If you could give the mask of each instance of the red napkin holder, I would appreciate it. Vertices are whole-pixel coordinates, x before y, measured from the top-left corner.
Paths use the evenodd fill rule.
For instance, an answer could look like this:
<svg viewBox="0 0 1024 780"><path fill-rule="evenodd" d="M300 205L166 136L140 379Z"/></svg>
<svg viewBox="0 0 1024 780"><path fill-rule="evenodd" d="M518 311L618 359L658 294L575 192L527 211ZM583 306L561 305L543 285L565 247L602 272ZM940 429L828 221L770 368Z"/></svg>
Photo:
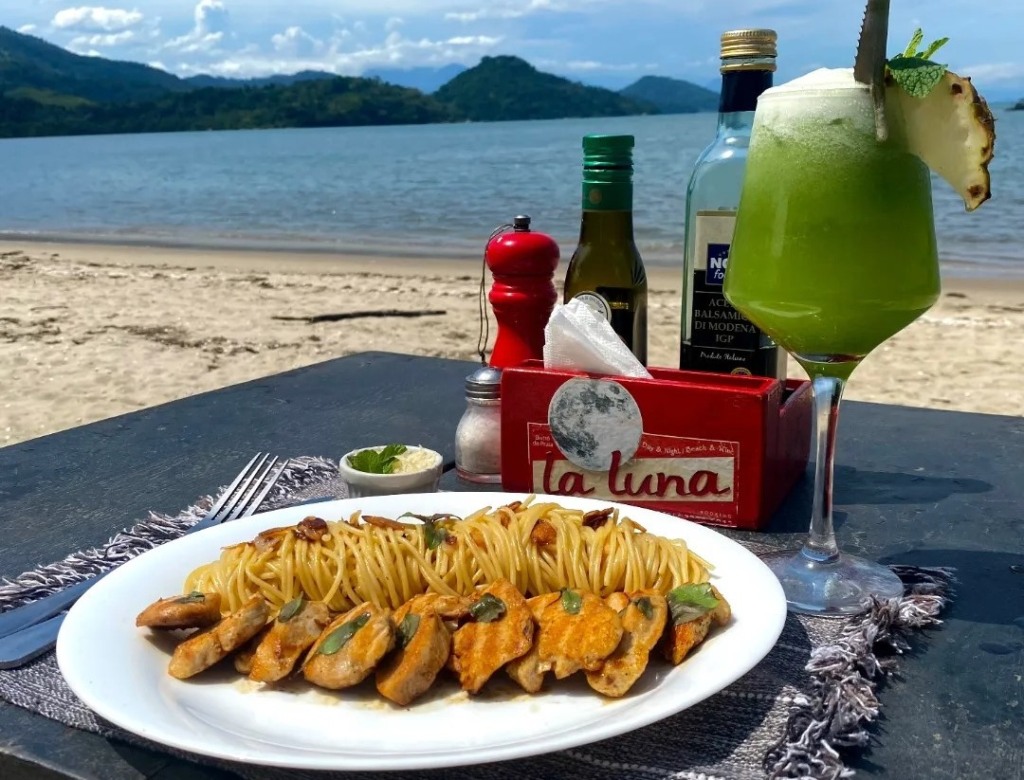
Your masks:
<svg viewBox="0 0 1024 780"><path fill-rule="evenodd" d="M652 380L545 369L539 360L504 369L501 386L502 486L507 491L583 496L622 502L686 517L704 523L751 530L763 528L804 471L809 454L813 402L810 382L651 368Z"/></svg>

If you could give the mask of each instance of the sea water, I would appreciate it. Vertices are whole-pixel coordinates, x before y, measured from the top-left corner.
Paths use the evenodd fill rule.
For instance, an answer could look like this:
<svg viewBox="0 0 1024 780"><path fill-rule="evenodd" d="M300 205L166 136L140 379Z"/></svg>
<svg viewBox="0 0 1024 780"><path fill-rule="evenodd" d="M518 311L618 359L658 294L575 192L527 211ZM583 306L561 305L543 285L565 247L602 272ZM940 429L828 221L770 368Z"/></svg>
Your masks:
<svg viewBox="0 0 1024 780"><path fill-rule="evenodd" d="M567 256L578 237L579 139L588 132L635 134L635 233L645 264L682 264L684 183L697 156L714 133L716 114L708 114L376 127L193 132L0 140L0 236L195 246L390 254L411 256L479 257L489 232L518 213L531 214L534 228L553 235ZM939 253L946 270L980 276L1024 271L1019 215L1024 209L1024 113L997 108L996 156L991 168L993 198L974 214L965 214L962 201L943 181L933 178L935 217Z"/></svg>

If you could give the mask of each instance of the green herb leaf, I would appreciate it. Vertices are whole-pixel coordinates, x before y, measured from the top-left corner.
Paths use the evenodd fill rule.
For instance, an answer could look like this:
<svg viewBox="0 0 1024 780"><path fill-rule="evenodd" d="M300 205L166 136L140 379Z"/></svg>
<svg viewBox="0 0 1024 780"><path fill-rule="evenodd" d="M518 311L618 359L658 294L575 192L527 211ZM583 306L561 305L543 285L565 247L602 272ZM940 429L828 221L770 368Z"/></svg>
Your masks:
<svg viewBox="0 0 1024 780"><path fill-rule="evenodd" d="M417 614L409 612L403 619L398 627L398 633L397 642L399 649L405 648L411 641L419 628L421 617Z"/></svg>
<svg viewBox="0 0 1024 780"><path fill-rule="evenodd" d="M411 517L419 520L425 523L448 519L448 520L461 521L460 517L456 515L448 513L437 513L430 515L424 515L411 512L406 512L398 516L398 520L404 517Z"/></svg>
<svg viewBox="0 0 1024 780"><path fill-rule="evenodd" d="M568 588L564 588L561 592L561 604L563 609L566 613L575 615L579 613L582 607L582 596L577 592Z"/></svg>
<svg viewBox="0 0 1024 780"><path fill-rule="evenodd" d="M928 60L943 46L950 40L947 36L936 40L925 50L919 55L924 59Z"/></svg>
<svg viewBox="0 0 1024 780"><path fill-rule="evenodd" d="M423 525L425 539L428 550L434 550L447 540L448 536L447 530L442 527L437 527L433 521L426 521Z"/></svg>
<svg viewBox="0 0 1024 780"><path fill-rule="evenodd" d="M923 30L917 29L908 45L902 54L898 54L887 61L888 71L897 84L909 94L918 98L925 98L942 79L946 71L946 66L931 61L931 57L944 45L948 42L949 38L941 38L933 42L924 51L918 48L923 40Z"/></svg>
<svg viewBox="0 0 1024 780"><path fill-rule="evenodd" d="M719 606L719 601L713 594L710 584L704 583L680 586L670 591L667 595L668 604L674 625L679 625L696 619Z"/></svg>
<svg viewBox="0 0 1024 780"><path fill-rule="evenodd" d="M468 611L477 622L492 622L499 619L506 613L507 609L505 604L500 598L489 593L485 593L479 599L475 601L469 606Z"/></svg>
<svg viewBox="0 0 1024 780"><path fill-rule="evenodd" d="M915 30L915 31L908 45L901 56L909 58L917 56L917 48L923 40L923 30L919 28Z"/></svg>
<svg viewBox="0 0 1024 780"><path fill-rule="evenodd" d="M392 473L398 456L406 451L406 446L401 444L390 444L380 449L365 449L347 457L348 463L353 469L367 473L386 474Z"/></svg>
<svg viewBox="0 0 1024 780"><path fill-rule="evenodd" d="M648 597L641 597L634 600L634 604L644 617L648 620L652 620L654 617L654 611L652 603Z"/></svg>
<svg viewBox="0 0 1024 780"><path fill-rule="evenodd" d="M365 612L353 619L346 622L333 631L320 645L317 652L324 655L333 655L343 648L347 643L370 619L370 612Z"/></svg>
<svg viewBox="0 0 1024 780"><path fill-rule="evenodd" d="M947 70L947 66L917 57L910 58L900 57L889 60L888 67L895 81L909 94L918 98L925 98L942 79Z"/></svg>
<svg viewBox="0 0 1024 780"><path fill-rule="evenodd" d="M302 609L304 605L304 600L302 596L299 596L290 601L283 606L278 614L277 621L281 623L286 623L298 614Z"/></svg>
<svg viewBox="0 0 1024 780"><path fill-rule="evenodd" d="M205 594L198 591L193 591L186 595L176 599L173 603L180 604L201 603L205 601Z"/></svg>

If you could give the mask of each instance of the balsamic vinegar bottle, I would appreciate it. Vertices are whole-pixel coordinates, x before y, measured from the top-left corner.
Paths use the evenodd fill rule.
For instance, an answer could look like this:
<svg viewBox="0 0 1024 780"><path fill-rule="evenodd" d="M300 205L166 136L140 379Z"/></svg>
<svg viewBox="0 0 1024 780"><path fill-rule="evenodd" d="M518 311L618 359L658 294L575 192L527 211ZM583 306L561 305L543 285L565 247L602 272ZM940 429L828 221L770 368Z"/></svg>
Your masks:
<svg viewBox="0 0 1024 780"><path fill-rule="evenodd" d="M635 137L629 135L588 135L583 138L584 157L580 238L569 264L564 287L564 302L579 298L607 321L642 364L647 364L647 321L648 293L646 271L633 237L632 186L632 152Z"/></svg>
<svg viewBox="0 0 1024 780"><path fill-rule="evenodd" d="M687 188L683 286L683 300L680 369L786 378L787 354L731 306L722 293L729 251L741 191L752 124L758 96L772 85L776 54L776 33L770 29L728 31L721 36L721 61L722 85L716 138L698 157Z"/></svg>

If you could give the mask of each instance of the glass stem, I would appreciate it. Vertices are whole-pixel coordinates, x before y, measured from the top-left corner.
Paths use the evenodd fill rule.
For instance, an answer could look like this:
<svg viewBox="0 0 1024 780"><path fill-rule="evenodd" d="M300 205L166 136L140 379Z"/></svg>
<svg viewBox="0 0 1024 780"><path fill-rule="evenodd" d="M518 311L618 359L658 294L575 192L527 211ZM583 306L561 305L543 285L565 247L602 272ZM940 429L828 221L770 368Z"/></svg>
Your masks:
<svg viewBox="0 0 1024 780"><path fill-rule="evenodd" d="M836 542L832 513L833 495L833 463L840 402L846 381L838 377L818 375L813 380L813 392L815 408L815 434L816 446L814 492L810 530L803 549L803 554L819 561L833 560L839 557L839 549Z"/></svg>

